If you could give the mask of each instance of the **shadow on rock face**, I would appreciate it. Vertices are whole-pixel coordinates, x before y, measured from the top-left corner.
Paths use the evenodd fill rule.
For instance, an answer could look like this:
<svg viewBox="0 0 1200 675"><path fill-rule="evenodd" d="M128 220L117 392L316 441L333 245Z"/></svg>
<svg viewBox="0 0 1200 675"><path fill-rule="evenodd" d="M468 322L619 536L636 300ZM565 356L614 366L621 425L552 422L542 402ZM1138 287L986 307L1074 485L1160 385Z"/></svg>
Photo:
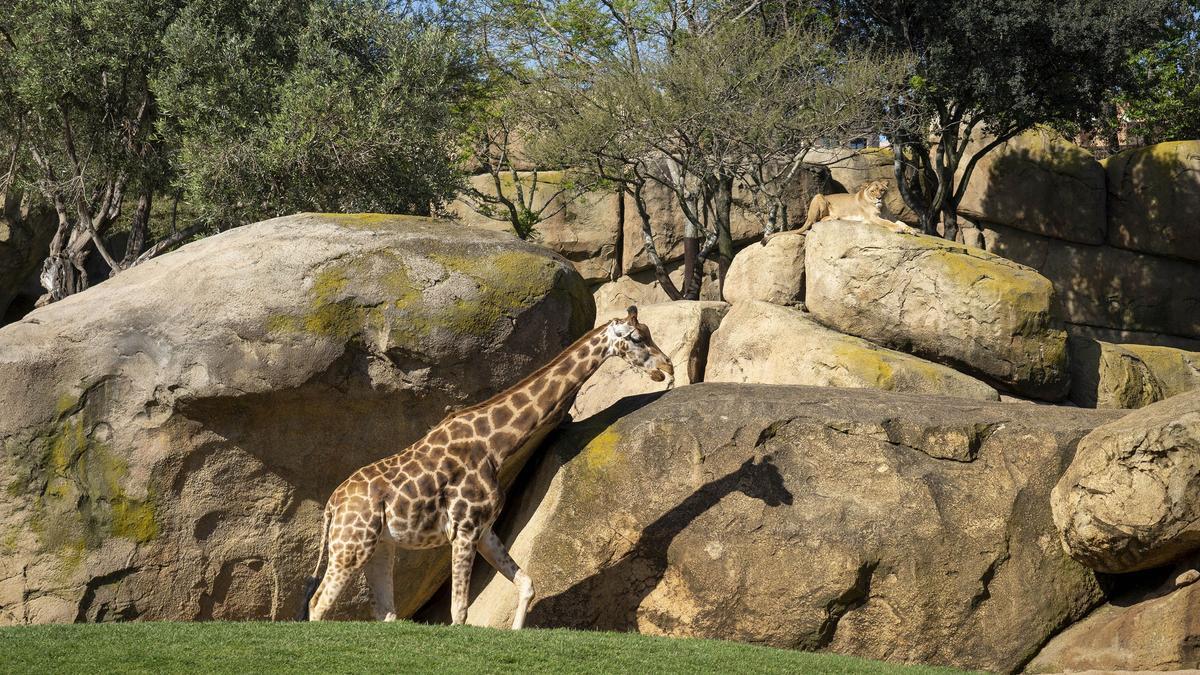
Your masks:
<svg viewBox="0 0 1200 675"><path fill-rule="evenodd" d="M562 592L539 601L531 609L528 620L530 625L540 627L571 627L618 631L637 630L637 610L644 599L657 587L668 567L668 551L673 540L695 519L733 492L740 492L771 507L793 504L793 495L786 488L781 474L769 457L748 459L735 471L707 483L646 527L631 550L616 562Z"/></svg>

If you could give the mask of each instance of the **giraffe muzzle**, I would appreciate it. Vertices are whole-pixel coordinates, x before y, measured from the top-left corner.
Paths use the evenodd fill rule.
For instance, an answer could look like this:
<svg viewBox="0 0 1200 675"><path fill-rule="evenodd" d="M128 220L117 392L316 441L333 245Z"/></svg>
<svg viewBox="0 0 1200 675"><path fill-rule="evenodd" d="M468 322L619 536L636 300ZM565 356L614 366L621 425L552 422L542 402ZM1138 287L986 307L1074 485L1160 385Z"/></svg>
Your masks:
<svg viewBox="0 0 1200 675"><path fill-rule="evenodd" d="M650 378L656 382L667 381L667 385L666 389L671 389L674 385L674 372L672 363L664 356L656 367L656 368L650 371Z"/></svg>

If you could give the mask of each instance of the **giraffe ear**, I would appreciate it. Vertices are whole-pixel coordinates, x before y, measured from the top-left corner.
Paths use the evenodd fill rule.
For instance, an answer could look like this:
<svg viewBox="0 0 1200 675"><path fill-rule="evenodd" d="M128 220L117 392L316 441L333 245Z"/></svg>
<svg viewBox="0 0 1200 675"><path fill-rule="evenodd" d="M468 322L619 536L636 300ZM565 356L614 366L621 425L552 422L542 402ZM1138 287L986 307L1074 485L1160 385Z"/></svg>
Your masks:
<svg viewBox="0 0 1200 675"><path fill-rule="evenodd" d="M627 313L626 322L631 325L636 325L638 322L638 311L637 307L632 305L628 308Z"/></svg>

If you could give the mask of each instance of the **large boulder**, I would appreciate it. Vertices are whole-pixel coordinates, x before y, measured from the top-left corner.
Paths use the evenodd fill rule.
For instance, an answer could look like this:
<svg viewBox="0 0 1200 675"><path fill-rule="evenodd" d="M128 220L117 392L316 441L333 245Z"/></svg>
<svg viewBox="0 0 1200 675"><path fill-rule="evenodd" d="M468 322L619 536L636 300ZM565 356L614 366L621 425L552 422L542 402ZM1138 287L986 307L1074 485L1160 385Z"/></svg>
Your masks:
<svg viewBox="0 0 1200 675"><path fill-rule="evenodd" d="M1200 390L1147 406L1093 431L1080 443L1078 453L1054 490L1050 504L1065 548L1075 559L1099 571L1114 573L1135 571L1169 563L1200 548L1200 502L1195 489L1200 482Z"/></svg>
<svg viewBox="0 0 1200 675"><path fill-rule="evenodd" d="M1107 175L1108 205L1108 241L1114 246L1200 262L1200 140L1170 142L1126 151L1107 158L1104 163Z"/></svg>
<svg viewBox="0 0 1200 675"><path fill-rule="evenodd" d="M932 363L910 355L880 347L860 338L842 334L821 326L806 312L760 301L737 303L713 336L705 376L706 381L864 388L951 396L993 401L1000 400L996 390L980 381L939 364Z"/></svg>
<svg viewBox="0 0 1200 675"><path fill-rule="evenodd" d="M764 245L749 245L736 254L727 272L724 290L725 298L728 302L761 301L782 305L793 305L802 301L804 296L804 246L805 236L794 232L783 232L774 236Z"/></svg>
<svg viewBox="0 0 1200 675"><path fill-rule="evenodd" d="M1200 574L1195 562L1170 571L1166 580L1156 587L1121 594L1052 639L1026 668L1026 672L1037 673L1095 671L1171 671L1200 668L1200 584L1195 583Z"/></svg>
<svg viewBox="0 0 1200 675"><path fill-rule="evenodd" d="M1114 344L1079 336L1072 336L1069 343L1071 352L1071 401L1084 407L1139 408L1175 395L1200 388L1200 353L1167 347L1132 344Z"/></svg>
<svg viewBox="0 0 1200 675"><path fill-rule="evenodd" d="M135 619L278 619L294 616L301 605L302 585L317 559L322 504L336 486L360 466L403 449L444 416L446 409L494 394L546 361L593 325L593 307L583 281L564 258L511 236L412 216L303 214L245 226L194 243L118 275L104 284L38 310L0 332L0 554L0 624ZM402 612L417 608L448 576L448 554L437 550L400 555L398 606ZM368 616L361 583L347 597L341 616Z"/></svg>
<svg viewBox="0 0 1200 675"><path fill-rule="evenodd" d="M572 262L582 277L589 282L607 280L621 272L615 268L617 239L621 226L618 194L610 191L593 191L577 194L570 184L571 176L563 171L542 171L536 173L537 182L535 187L533 172L519 172L516 181L509 175L502 176L501 186L505 195L515 200L518 179L527 197L532 192L534 209L544 209L545 218L535 226L534 240L554 250ZM505 206L479 203L472 204L460 199L448 204L448 211L457 219L468 225L512 233ZM495 181L489 173L468 178L470 186L484 195L496 195ZM479 211L490 210L491 216Z"/></svg>
<svg viewBox="0 0 1200 675"><path fill-rule="evenodd" d="M705 372L711 335L715 332L729 308L727 303L708 301L677 301L639 307L639 320L650 329L653 341L670 357L675 369L675 385L681 386L701 381L705 378ZM571 410L573 419L581 420L607 408L622 398L662 390L665 384L653 382L644 374L633 369L623 359L613 358L606 361L582 386ZM597 315L597 326L612 319L626 316L625 309L614 309Z"/></svg>
<svg viewBox="0 0 1200 675"><path fill-rule="evenodd" d="M972 219L996 223L1051 237L1088 244L1103 244L1106 238L1105 171L1091 153L1049 129L1033 129L1005 142L984 155L976 165L958 208L959 213ZM975 140L967 152L979 151L990 138Z"/></svg>
<svg viewBox="0 0 1200 675"><path fill-rule="evenodd" d="M1096 425L1114 418L1113 412L1041 406L1023 406L863 390L702 383L626 404L568 429L548 450L498 529L537 587L529 624L728 639L777 646L995 671L1016 670L1056 631L1082 616L1103 597L1094 575L1061 552L1045 504L1054 481L1069 461L1077 440ZM511 583L478 564L468 622L506 627L517 600ZM425 617L437 618L437 605Z"/></svg>
<svg viewBox="0 0 1200 675"><path fill-rule="evenodd" d="M1198 264L1106 246L1086 246L1040 236L993 224L982 224L982 232L988 251L1036 269L1052 281L1067 322L1083 327L1144 333L1143 339L1166 345L1174 344L1178 339L1200 339L1200 268ZM1131 341L1127 339L1097 336L1108 341Z"/></svg>
<svg viewBox="0 0 1200 675"><path fill-rule="evenodd" d="M1058 326L1053 288L1049 280L1029 268L984 251L929 236L896 233L884 226L859 222L827 221L815 224L806 241L806 305L818 321L835 329L889 347L948 364L996 383L1019 395L1053 401L1061 399L1068 391L1066 335Z"/></svg>

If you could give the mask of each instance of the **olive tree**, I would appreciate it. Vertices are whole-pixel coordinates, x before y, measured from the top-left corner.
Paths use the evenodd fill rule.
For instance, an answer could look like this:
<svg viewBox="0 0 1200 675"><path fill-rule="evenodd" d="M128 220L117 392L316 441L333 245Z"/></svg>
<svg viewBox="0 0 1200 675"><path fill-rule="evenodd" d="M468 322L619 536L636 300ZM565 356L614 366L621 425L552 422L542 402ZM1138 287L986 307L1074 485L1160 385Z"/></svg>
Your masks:
<svg viewBox="0 0 1200 675"><path fill-rule="evenodd" d="M781 22L767 19L761 3L616 3L600 1L504 0L493 5L513 51L536 66L529 85L529 109L545 132L534 147L548 163L585 167L628 192L642 222L647 251L670 297L696 299L704 261L715 257L723 270L733 256L730 219L735 187L747 189L768 214L768 227L777 227L783 187L795 174L809 150L819 143L840 143L878 129L889 97L904 77L904 58L884 58L864 50L836 49L828 34L810 21ZM644 200L645 188L653 183L669 191L684 217L685 286L679 290L669 279L653 241L653 229Z"/></svg>
<svg viewBox="0 0 1200 675"><path fill-rule="evenodd" d="M198 234L300 210L365 210L423 214L453 193L460 182L453 145L462 128L462 110L481 94L472 51L432 20L386 0L96 0L86 1L5 0L0 6L0 124L7 169L2 178L7 218L18 201L54 213L41 275L48 303L89 287L89 258L99 255L106 276L116 274ZM118 230L126 234L121 251L114 248Z"/></svg>
<svg viewBox="0 0 1200 675"><path fill-rule="evenodd" d="M910 53L916 59L914 72L903 95L894 101L894 106L918 109L922 114L900 116L904 122L887 130L895 151L895 174L907 204L919 215L923 230L933 234L940 219L947 239L957 236L957 209L980 157L1034 125L1085 122L1099 113L1107 92L1130 77L1130 54L1151 44L1178 9L1175 0L1081 0L1059 3L1024 0L977 2L966 0L830 0L822 5L847 42Z"/></svg>

